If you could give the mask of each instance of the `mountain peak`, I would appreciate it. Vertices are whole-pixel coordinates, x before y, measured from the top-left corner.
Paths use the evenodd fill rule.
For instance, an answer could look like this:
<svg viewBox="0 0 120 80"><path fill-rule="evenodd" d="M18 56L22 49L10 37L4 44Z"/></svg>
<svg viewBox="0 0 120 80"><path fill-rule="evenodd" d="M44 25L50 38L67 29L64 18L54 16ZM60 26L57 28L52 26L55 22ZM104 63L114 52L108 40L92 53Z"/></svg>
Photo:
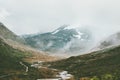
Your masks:
<svg viewBox="0 0 120 80"><path fill-rule="evenodd" d="M70 25L64 25L60 27L53 31L52 34L55 34L60 31L65 29L65 28L69 26Z"/></svg>
<svg viewBox="0 0 120 80"><path fill-rule="evenodd" d="M80 27L80 25L64 25L60 27L56 30L61 30L74 29L79 29Z"/></svg>
<svg viewBox="0 0 120 80"><path fill-rule="evenodd" d="M63 25L58 28L59 29L63 29L69 26L70 25Z"/></svg>
<svg viewBox="0 0 120 80"><path fill-rule="evenodd" d="M68 29L66 30L71 29L79 29L80 27L80 25L70 25L66 27L63 29Z"/></svg>
<svg viewBox="0 0 120 80"><path fill-rule="evenodd" d="M65 51L66 53L69 52L67 53L74 52L85 52L83 51L87 49L87 45L89 45L91 40L92 40L92 38L91 33L90 33L86 30L84 28L84 30L76 26L64 25L60 27L52 32L41 34L36 35L31 37L31 36L24 37L25 41L26 39L27 44L37 49L50 52L58 52L56 51L61 52L62 50L64 54Z"/></svg>
<svg viewBox="0 0 120 80"><path fill-rule="evenodd" d="M75 32L76 35L80 35L83 34L79 31L80 27L77 25L64 25L60 27L52 32L52 34L55 34L61 31L66 31L69 32L67 31Z"/></svg>

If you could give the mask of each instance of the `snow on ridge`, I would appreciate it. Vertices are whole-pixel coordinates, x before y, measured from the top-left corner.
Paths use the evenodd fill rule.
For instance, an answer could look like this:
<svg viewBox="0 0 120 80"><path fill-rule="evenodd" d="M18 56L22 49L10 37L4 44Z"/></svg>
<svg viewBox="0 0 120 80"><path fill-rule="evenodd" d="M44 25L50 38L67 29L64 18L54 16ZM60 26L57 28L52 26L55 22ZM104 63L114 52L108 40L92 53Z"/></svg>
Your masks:
<svg viewBox="0 0 120 80"><path fill-rule="evenodd" d="M66 27L65 26L64 30L69 29L74 29L80 27L80 25L71 25Z"/></svg>
<svg viewBox="0 0 120 80"><path fill-rule="evenodd" d="M81 36L84 34L80 32L79 29L80 25L69 25L71 26L64 27L63 30L75 29L77 33L76 35L72 35L75 37L79 39L81 39ZM59 32L61 30L58 29L54 31L53 30L52 34L55 34Z"/></svg>
<svg viewBox="0 0 120 80"><path fill-rule="evenodd" d="M54 30L56 31L52 32L52 34L55 34L60 31L58 30Z"/></svg>

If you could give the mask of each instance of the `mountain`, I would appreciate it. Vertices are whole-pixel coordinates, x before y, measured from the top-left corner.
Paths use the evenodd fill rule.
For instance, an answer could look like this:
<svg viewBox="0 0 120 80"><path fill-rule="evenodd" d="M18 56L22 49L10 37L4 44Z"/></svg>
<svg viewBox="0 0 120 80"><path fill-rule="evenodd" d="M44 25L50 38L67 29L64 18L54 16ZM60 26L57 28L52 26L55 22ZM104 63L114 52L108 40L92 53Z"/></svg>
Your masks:
<svg viewBox="0 0 120 80"><path fill-rule="evenodd" d="M67 59L65 59L49 63L46 64L50 65L52 65L48 67L53 68L54 68L62 70L65 70L74 75L76 79L77 80L81 78L94 78L96 79L85 79L86 80L120 80L120 46L115 47L109 48L102 50L98 51L87 54L82 55L78 56L73 56ZM82 79L80 79L82 80L84 80Z"/></svg>
<svg viewBox="0 0 120 80"><path fill-rule="evenodd" d="M54 72L52 70L48 69L38 69L31 67L31 63L39 61L50 61L58 59L59 58L57 58L53 56L48 55L48 54L41 51L38 51L23 44L26 44L24 43L24 39L18 36L11 31L1 23L0 24L0 80L35 80L41 78L46 78L51 77L51 79L54 75ZM26 70L28 67L28 72L26 72Z"/></svg>
<svg viewBox="0 0 120 80"><path fill-rule="evenodd" d="M57 59L56 57L51 56L44 52L36 50L37 49L32 48L27 45L24 44L26 43L25 40L23 38L17 35L10 30L2 23L0 23L0 40L1 38L4 42L5 43L11 47L18 50L29 53L32 55L29 59L27 57L28 62L29 60L30 62L33 57L38 57L38 56L40 57L33 60L31 61L38 60L40 60L49 61Z"/></svg>
<svg viewBox="0 0 120 80"><path fill-rule="evenodd" d="M76 80L78 80L83 77L88 79L88 80L120 80L120 53L119 37L120 33L115 34L113 35L109 38L104 41L110 41L109 45L104 44L105 47L111 45L111 44L116 46L113 47L107 48L102 49L102 50L82 55L69 57L69 58L56 61L56 57L50 56L51 55L45 53L44 51L55 52L53 51L69 52L73 53L78 51L78 53L82 52L89 49L90 48L93 41L92 35L90 31L84 28L77 28L66 25L63 26L51 32L40 34L23 36L23 38L20 37L15 34L8 29L1 23L0 26L0 80L36 80L40 78L55 78L56 74L57 73L50 69L58 70L63 71L67 71L71 74L75 76ZM44 61L47 63L45 63L44 68L38 69L31 67L31 63L35 62L39 62L37 61ZM33 47L43 51L40 51L36 51L36 50L25 45L23 44L28 44L32 47L33 45ZM25 66L29 67L28 68L28 72L26 72L26 70ZM25 39L26 43L22 43L21 41L25 42L24 41ZM45 61L51 61L53 62L47 62ZM93 79L89 79L87 78L91 78Z"/></svg>
<svg viewBox="0 0 120 80"><path fill-rule="evenodd" d="M120 45L120 32L116 32L118 33L113 34L100 42L99 43L94 49L102 49L111 47Z"/></svg>
<svg viewBox="0 0 120 80"><path fill-rule="evenodd" d="M23 37L29 46L30 45L32 47L36 48L36 49L48 52L53 52L68 53L83 52L87 50L88 48L87 46L91 44L92 39L92 35L90 31L86 29L82 28L77 27L79 28L72 27L71 29L71 26L67 25L64 25L59 28L51 32L40 34L33 35L29 35L23 36Z"/></svg>
<svg viewBox="0 0 120 80"><path fill-rule="evenodd" d="M40 69L32 68L30 63L29 65L29 63L25 61L25 59L31 57L32 55L32 54L28 52L24 52L17 49L12 48L12 47L5 43L3 39L0 38L0 80L35 80L40 78L44 78L51 77L54 75L54 72L48 69ZM25 66L21 65L21 63L27 66L28 66L28 72L26 72L26 70ZM41 57L46 58L44 54L44 56L41 55ZM37 56L39 56L38 54Z"/></svg>
<svg viewBox="0 0 120 80"><path fill-rule="evenodd" d="M25 43L24 39L18 36L8 29L4 24L0 22L0 37L6 39L7 40L11 40L21 43Z"/></svg>

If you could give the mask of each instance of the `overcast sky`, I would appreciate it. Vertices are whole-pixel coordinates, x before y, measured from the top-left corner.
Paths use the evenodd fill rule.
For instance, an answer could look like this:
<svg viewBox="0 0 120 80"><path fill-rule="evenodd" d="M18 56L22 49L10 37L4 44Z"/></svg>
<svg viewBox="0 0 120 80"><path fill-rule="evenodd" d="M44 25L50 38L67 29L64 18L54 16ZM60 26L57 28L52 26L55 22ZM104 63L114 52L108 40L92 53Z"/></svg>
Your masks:
<svg viewBox="0 0 120 80"><path fill-rule="evenodd" d="M76 25L84 25L91 26L87 28L90 28L94 34L104 36L113 33L117 31L120 31L120 0L0 0L0 21L4 23L8 28L14 32L19 35L24 34L28 34L40 32L46 32L51 31L65 24Z"/></svg>

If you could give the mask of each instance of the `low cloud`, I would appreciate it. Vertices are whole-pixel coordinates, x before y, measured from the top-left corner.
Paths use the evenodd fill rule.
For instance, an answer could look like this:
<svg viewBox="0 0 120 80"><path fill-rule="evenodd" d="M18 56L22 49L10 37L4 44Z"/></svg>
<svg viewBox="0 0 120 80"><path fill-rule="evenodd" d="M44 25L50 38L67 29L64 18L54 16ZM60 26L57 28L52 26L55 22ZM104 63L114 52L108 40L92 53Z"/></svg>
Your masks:
<svg viewBox="0 0 120 80"><path fill-rule="evenodd" d="M1 21L5 20L9 15L10 17L10 13L5 9L4 8L0 8L0 21Z"/></svg>
<svg viewBox="0 0 120 80"><path fill-rule="evenodd" d="M5 9L0 9L0 21L4 20L3 23L7 24L7 27L18 35L35 33L40 32L47 32L52 31L56 29L62 25L67 24L74 25L78 24L79 25L87 25L87 28L91 30L96 38L96 40L98 40L109 35L114 33L118 31L120 31L120 0L0 0L0 8L4 8ZM7 11L8 9L10 12L10 13ZM12 15L9 14L12 13Z"/></svg>

